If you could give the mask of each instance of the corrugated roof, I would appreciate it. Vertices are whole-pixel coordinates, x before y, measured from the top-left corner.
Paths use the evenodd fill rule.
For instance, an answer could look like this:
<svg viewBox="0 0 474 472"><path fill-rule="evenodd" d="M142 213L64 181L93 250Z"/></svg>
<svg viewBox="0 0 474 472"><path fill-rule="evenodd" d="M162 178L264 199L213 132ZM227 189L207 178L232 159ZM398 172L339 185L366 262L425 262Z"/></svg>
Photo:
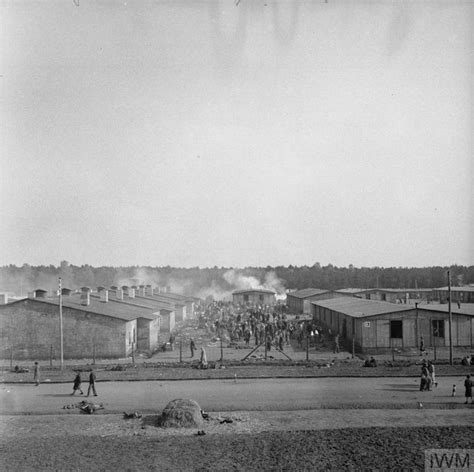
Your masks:
<svg viewBox="0 0 474 472"><path fill-rule="evenodd" d="M288 292L286 296L291 296L293 297L302 299L331 292L330 290L311 288L305 288L307 289L303 289L292 292Z"/></svg>
<svg viewBox="0 0 474 472"><path fill-rule="evenodd" d="M135 298L127 298L125 301L132 304L152 309L161 310L175 311L175 303L168 301L161 300L150 296L135 296Z"/></svg>
<svg viewBox="0 0 474 472"><path fill-rule="evenodd" d="M372 289L349 288L345 288L343 289L334 290L334 292L340 293L353 294L366 292L367 291Z"/></svg>
<svg viewBox="0 0 474 472"><path fill-rule="evenodd" d="M124 294L123 300L116 300L114 297L116 292L110 289L109 294L112 293L112 296L109 295L109 300L113 300L130 305L149 309L153 309L154 311L164 309L170 311L174 311L175 309L174 304L168 301L159 300L148 296L143 296L137 295L134 297L129 297Z"/></svg>
<svg viewBox="0 0 474 472"><path fill-rule="evenodd" d="M91 296L89 305L82 305L80 296L63 297L62 304L64 308L68 308L75 309L86 312L96 314L128 321L134 320L139 318L143 318L151 320L156 318L159 314L147 308L127 304L120 301L111 300L104 302L98 298ZM28 303L45 303L51 305L59 306L59 297L52 297L50 298L29 298L26 300L21 300L15 303L27 302Z"/></svg>
<svg viewBox="0 0 474 472"><path fill-rule="evenodd" d="M246 293L264 293L271 294L275 295L276 292L270 290L264 289L246 289L242 290L237 290L233 292L233 295L241 294Z"/></svg>
<svg viewBox="0 0 474 472"><path fill-rule="evenodd" d="M313 301L312 304L326 308L346 315L359 318L379 315L383 314L399 312L415 310L415 306L413 305L397 304L379 301L369 300L352 297L342 297L333 299Z"/></svg>
<svg viewBox="0 0 474 472"><path fill-rule="evenodd" d="M461 287L451 287L451 291L452 291L461 292L459 291L466 292L474 292L474 287L472 286L465 286ZM447 287L448 286L434 289L432 290L447 291L450 289Z"/></svg>
<svg viewBox="0 0 474 472"><path fill-rule="evenodd" d="M452 314L457 314L461 315L474 316L474 303L460 303L460 309L456 303L451 303L451 310ZM420 309L432 311L436 311L444 313L449 313L449 308L448 304L430 304L424 303L422 304L418 304L418 309Z"/></svg>

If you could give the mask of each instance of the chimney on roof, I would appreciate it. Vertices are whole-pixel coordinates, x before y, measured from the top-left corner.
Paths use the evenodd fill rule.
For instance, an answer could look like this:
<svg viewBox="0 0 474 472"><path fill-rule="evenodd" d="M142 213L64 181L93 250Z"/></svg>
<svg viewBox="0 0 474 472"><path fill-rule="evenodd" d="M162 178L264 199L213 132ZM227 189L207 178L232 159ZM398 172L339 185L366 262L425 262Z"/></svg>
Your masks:
<svg viewBox="0 0 474 472"><path fill-rule="evenodd" d="M33 292L33 298L42 298L42 299L46 298L47 291L46 290L38 289Z"/></svg>
<svg viewBox="0 0 474 472"><path fill-rule="evenodd" d="M131 288L127 286L122 286L123 292L124 295L130 298L135 298L135 290L133 287Z"/></svg>
<svg viewBox="0 0 474 472"><path fill-rule="evenodd" d="M82 287L81 290L81 296L80 301L81 299L81 305L85 306L89 306L90 304L90 295L91 289L88 287Z"/></svg>
<svg viewBox="0 0 474 472"><path fill-rule="evenodd" d="M111 290L115 292L115 298L118 300L123 300L123 290L120 288L116 286L111 286L110 289Z"/></svg>
<svg viewBox="0 0 474 472"><path fill-rule="evenodd" d="M153 296L153 289L152 285L148 284L145 288L145 292L146 296Z"/></svg>
<svg viewBox="0 0 474 472"><path fill-rule="evenodd" d="M140 285L138 289L138 295L144 297L145 295L145 285Z"/></svg>
<svg viewBox="0 0 474 472"><path fill-rule="evenodd" d="M8 294L6 293L1 293L0 296L0 305L4 305L8 303Z"/></svg>
<svg viewBox="0 0 474 472"><path fill-rule="evenodd" d="M72 291L71 289L66 288L62 288L61 291L62 296L70 296L70 295Z"/></svg>
<svg viewBox="0 0 474 472"><path fill-rule="evenodd" d="M106 303L108 302L109 294L108 290L103 287L98 287L98 292L101 301Z"/></svg>

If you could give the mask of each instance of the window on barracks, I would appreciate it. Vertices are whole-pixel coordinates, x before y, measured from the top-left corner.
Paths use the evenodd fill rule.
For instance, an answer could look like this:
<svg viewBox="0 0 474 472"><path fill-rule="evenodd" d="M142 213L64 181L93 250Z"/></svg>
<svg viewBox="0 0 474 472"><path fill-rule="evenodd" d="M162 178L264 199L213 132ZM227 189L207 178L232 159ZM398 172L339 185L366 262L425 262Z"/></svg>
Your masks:
<svg viewBox="0 0 474 472"><path fill-rule="evenodd" d="M390 337L393 338L403 338L403 324L402 320L391 320L390 323Z"/></svg>
<svg viewBox="0 0 474 472"><path fill-rule="evenodd" d="M445 335L444 330L444 320L432 320L432 325L433 335L436 337L443 337L443 339Z"/></svg>
<svg viewBox="0 0 474 472"><path fill-rule="evenodd" d="M262 301L264 300L264 296L263 295L259 295L259 300Z"/></svg>
<svg viewBox="0 0 474 472"><path fill-rule="evenodd" d="M249 296L248 295L244 295L244 297L243 297L245 302L248 302L249 300Z"/></svg>

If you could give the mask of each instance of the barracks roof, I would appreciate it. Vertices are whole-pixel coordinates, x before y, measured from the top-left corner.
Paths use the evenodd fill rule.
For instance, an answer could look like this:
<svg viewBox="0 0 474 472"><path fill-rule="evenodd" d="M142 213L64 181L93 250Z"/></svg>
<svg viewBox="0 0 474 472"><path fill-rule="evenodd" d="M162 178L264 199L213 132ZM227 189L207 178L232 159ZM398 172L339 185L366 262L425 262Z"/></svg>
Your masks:
<svg viewBox="0 0 474 472"><path fill-rule="evenodd" d="M238 290L233 292L233 295L235 295L247 293L263 293L275 295L275 292L271 290L263 289L256 289L248 288L250 289Z"/></svg>
<svg viewBox="0 0 474 472"><path fill-rule="evenodd" d="M307 289L303 289L287 293L287 296L289 296L302 299L327 293L331 292L330 290L311 288L305 288Z"/></svg>
<svg viewBox="0 0 474 472"><path fill-rule="evenodd" d="M350 297L341 297L328 300L320 300L311 302L314 305L319 306L350 316L360 318L379 315L383 314L415 310L415 305L397 304L379 301L362 299Z"/></svg>
<svg viewBox="0 0 474 472"><path fill-rule="evenodd" d="M106 302L101 301L98 297L90 296L90 305L82 305L81 300L79 296L72 296L70 297L63 297L62 306L65 308L76 309L81 311L105 316L120 319L126 321L131 321L140 318L152 320L159 316L158 310L153 310L145 307L122 302L117 300L110 300ZM35 304L46 304L59 306L59 297L54 297L50 298L28 298L2 306L8 307L18 303Z"/></svg>

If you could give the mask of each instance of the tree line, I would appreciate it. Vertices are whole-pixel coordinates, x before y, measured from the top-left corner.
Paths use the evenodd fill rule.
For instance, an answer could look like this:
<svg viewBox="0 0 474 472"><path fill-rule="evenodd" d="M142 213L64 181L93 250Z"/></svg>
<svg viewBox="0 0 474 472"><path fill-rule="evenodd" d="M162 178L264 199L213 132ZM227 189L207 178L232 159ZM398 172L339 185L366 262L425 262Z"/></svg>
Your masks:
<svg viewBox="0 0 474 472"><path fill-rule="evenodd" d="M452 286L474 284L474 266L453 265L449 267L438 266L417 268L399 267L338 267L331 264L324 266L318 263L308 266L277 266L237 268L214 267L210 268L193 267L189 268L138 266L116 267L107 266L95 267L86 264L78 266L63 260L59 266L33 266L26 264L20 266L10 265L0 267L0 291L23 296L35 289L53 290L58 287L58 278L61 277L63 287L74 289L84 286L95 288L99 286L152 284L153 286L166 287L171 291L196 296L215 293L215 298L219 298L219 294L242 288L258 288L272 288L279 292L290 289L317 288L331 290L345 288L433 288L446 286L448 269L450 271ZM227 276L232 271L232 277Z"/></svg>

